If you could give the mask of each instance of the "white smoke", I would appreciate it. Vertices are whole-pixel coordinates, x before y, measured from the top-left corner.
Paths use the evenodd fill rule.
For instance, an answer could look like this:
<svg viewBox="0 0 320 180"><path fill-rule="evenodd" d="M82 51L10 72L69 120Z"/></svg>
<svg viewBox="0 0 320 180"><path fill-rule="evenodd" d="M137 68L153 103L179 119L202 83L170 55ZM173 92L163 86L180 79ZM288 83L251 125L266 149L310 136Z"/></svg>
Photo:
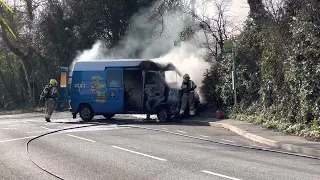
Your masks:
<svg viewBox="0 0 320 180"><path fill-rule="evenodd" d="M203 75L204 71L210 67L210 64L204 61L205 55L205 49L202 49L193 44L189 42L185 42L187 43L182 43L180 47L174 48L168 53L161 57L154 59L153 60L157 62L168 63L170 62L174 64L179 70L182 74L188 73L190 77L197 85L198 86L197 91L200 95L200 99L203 100L203 98L199 90L201 85L202 85L202 81L204 77ZM167 73L169 74L166 74L166 80L169 82L173 82L177 79L176 78L175 74L171 73ZM182 77L178 77L178 82L177 86L180 87L182 82Z"/></svg>
<svg viewBox="0 0 320 180"><path fill-rule="evenodd" d="M95 59L103 59L105 57L104 50L103 46L104 48L104 46L102 41L98 41L93 45L92 49L86 50L81 53L75 60L78 61L89 61Z"/></svg>
<svg viewBox="0 0 320 180"><path fill-rule="evenodd" d="M70 69L73 69L74 63L78 61L87 61L103 59L105 58L105 53L104 55L105 49L103 42L103 41L98 40L92 47L93 48L85 50L82 52L78 52L78 54L76 58L75 58L70 66ZM72 73L72 72L73 71L69 72Z"/></svg>
<svg viewBox="0 0 320 180"><path fill-rule="evenodd" d="M93 45L91 49L85 50L76 57L71 66L77 61L86 61L104 59L123 59L132 58L139 54L137 58L147 59L151 59L157 62L162 63L172 62L182 74L188 73L193 81L197 84L198 88L197 89L202 101L203 99L199 91L204 76L202 75L206 69L210 68L210 64L205 61L206 51L199 45L206 41L202 31L200 28L195 30L196 35L198 39L192 39L188 41L183 41L178 47L174 46L174 41L179 40L180 34L184 29L187 26L193 25L195 27L199 27L191 22L190 19L186 18L188 14L180 12L168 12L160 18L160 21L155 19L151 20L149 14L153 11L158 4L157 2L152 8L142 10L131 18L131 23L124 38L120 42L118 46L112 49L107 49L104 42L99 40ZM176 81L176 76L166 74L166 80L170 82ZM182 76L177 79L179 83L182 83Z"/></svg>

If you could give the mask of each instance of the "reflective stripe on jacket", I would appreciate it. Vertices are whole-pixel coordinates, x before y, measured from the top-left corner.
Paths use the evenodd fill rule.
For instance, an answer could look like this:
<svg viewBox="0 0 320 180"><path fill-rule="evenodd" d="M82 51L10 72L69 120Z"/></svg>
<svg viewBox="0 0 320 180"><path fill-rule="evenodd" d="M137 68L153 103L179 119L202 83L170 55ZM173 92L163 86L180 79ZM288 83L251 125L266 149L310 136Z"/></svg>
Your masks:
<svg viewBox="0 0 320 180"><path fill-rule="evenodd" d="M181 88L183 93L186 93L193 92L196 87L197 87L195 83L191 80L187 80L189 81L183 81Z"/></svg>

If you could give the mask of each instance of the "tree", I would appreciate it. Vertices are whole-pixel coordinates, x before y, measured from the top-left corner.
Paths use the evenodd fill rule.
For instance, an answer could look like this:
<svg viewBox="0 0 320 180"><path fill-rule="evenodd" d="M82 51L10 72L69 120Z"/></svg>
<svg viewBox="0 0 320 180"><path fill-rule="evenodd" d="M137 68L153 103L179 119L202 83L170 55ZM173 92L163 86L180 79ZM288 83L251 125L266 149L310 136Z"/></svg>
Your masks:
<svg viewBox="0 0 320 180"><path fill-rule="evenodd" d="M239 95L241 99L241 104L240 112L250 114L261 114L266 121L280 121L286 123L296 123L310 125L313 120L320 116L316 109L316 102L320 94L319 88L320 84L316 79L319 79L319 58L320 47L319 34L317 30L320 24L319 15L320 5L318 1L314 0L301 1L299 0L289 0L285 1L280 5L274 4L272 0L267 0L265 5L262 1L252 1L248 0L250 7L250 15L253 19L248 19L247 24L244 30L238 38L239 42L237 63L240 74L238 74L239 90Z"/></svg>
<svg viewBox="0 0 320 180"><path fill-rule="evenodd" d="M10 28L15 31L15 35L19 37L17 40L13 39L8 34L5 30L6 28L5 24L1 22L1 36L2 40L8 49L14 54L22 61L25 74L24 76L27 83L24 89L27 89L27 92L29 92L29 98L31 101L31 88L29 83L31 79L30 75L32 74L33 69L32 67L36 66L36 62L34 60L34 55L36 51L33 47L33 32L34 28L32 25L34 18L33 13L35 9L33 5L35 1L29 0L24 0L24 7L27 11L26 13L21 11L16 11L16 16L9 16L8 13L2 12L3 17L6 16L8 24L10 24ZM18 7L14 7L14 9L18 9Z"/></svg>

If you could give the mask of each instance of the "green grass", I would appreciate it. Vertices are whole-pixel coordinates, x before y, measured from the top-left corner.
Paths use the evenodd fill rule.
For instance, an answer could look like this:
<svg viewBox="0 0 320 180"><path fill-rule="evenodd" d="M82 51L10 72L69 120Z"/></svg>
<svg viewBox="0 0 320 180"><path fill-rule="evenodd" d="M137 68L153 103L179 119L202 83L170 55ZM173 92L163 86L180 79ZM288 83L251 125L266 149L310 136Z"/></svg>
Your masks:
<svg viewBox="0 0 320 180"><path fill-rule="evenodd" d="M6 110L0 109L0 115L12 115L19 114L28 113L37 112L41 112L44 110L38 107L37 108L25 107L20 107L22 108L17 108L9 110Z"/></svg>

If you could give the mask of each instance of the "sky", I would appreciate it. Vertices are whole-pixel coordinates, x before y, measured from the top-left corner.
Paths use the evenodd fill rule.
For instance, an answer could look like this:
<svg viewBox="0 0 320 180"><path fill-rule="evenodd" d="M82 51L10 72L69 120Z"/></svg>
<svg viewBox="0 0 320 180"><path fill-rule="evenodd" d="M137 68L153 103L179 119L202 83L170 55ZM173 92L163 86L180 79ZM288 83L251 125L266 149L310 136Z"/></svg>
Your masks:
<svg viewBox="0 0 320 180"><path fill-rule="evenodd" d="M247 2L247 0L185 0L185 3L190 3L190 5L192 1L195 1L196 5L195 6L197 14L203 17L210 17L214 19L217 17L217 9L215 3L222 4L226 9L224 10L225 16L227 16L229 21L231 21L233 25L234 26L241 29L243 24L246 19L249 12L249 6Z"/></svg>
<svg viewBox="0 0 320 180"><path fill-rule="evenodd" d="M246 20L247 15L249 11L249 6L247 2L247 0L194 0L197 1L225 1L223 2L229 1L230 5L230 14L233 18L233 20L232 21L238 25L239 25L244 21ZM15 1L17 4L21 4L21 0L5 0L3 1L9 4L13 4ZM207 11L210 11L208 8Z"/></svg>
<svg viewBox="0 0 320 180"><path fill-rule="evenodd" d="M244 23L245 19L246 20L250 9L249 8L249 4L248 6L247 0L231 0L230 13L230 14L232 21L236 27L233 32L233 33L238 34L240 33L243 27Z"/></svg>
<svg viewBox="0 0 320 180"><path fill-rule="evenodd" d="M231 3L231 7L230 9L232 16L237 17L236 19L241 22L245 21L249 12L249 6L247 2L247 0L232 0Z"/></svg>

